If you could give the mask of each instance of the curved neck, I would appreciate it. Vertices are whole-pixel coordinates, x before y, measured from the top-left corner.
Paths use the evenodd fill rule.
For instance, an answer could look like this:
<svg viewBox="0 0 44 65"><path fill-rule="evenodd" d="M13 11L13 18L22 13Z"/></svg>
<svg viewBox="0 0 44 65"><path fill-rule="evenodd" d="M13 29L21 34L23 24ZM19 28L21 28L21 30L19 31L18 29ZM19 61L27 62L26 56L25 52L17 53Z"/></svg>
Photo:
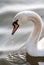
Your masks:
<svg viewBox="0 0 44 65"><path fill-rule="evenodd" d="M38 54L37 47L37 43L39 39L42 29L42 21L39 15L33 14L33 16L28 16L28 21L30 21L31 20L34 24L34 28L28 39L26 43L26 48L28 49L26 49L28 54L32 55L33 56L37 56ZM31 15L32 15L32 14L31 13Z"/></svg>

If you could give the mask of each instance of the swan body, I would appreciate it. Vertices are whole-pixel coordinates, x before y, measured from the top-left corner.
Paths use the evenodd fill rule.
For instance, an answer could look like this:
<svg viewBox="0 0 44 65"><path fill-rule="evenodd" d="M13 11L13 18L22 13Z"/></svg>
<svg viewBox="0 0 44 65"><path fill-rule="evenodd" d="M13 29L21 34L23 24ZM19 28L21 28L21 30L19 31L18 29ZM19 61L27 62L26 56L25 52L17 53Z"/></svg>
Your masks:
<svg viewBox="0 0 44 65"><path fill-rule="evenodd" d="M23 11L19 13L14 17L14 21L12 25L13 25L13 31L12 31L12 36L16 30L18 29L18 27L26 23L25 22L29 22L32 21L34 25L33 29L28 39L27 40L24 44L26 46L26 53L28 53L28 55L30 55L36 57L40 56L41 57L44 56L44 54L40 54L40 52L39 52L39 48L37 48L37 44L38 44L38 47L39 47L39 44L44 44L44 38L39 41L40 36L42 31L42 25L43 25L43 23L41 17L36 13L32 11ZM44 50L43 51L44 52ZM38 41L39 41L39 42ZM44 47L44 46L43 47ZM42 52L42 51L41 51Z"/></svg>
<svg viewBox="0 0 44 65"><path fill-rule="evenodd" d="M43 50L44 52L44 37L37 43L38 49L38 50L42 51Z"/></svg>

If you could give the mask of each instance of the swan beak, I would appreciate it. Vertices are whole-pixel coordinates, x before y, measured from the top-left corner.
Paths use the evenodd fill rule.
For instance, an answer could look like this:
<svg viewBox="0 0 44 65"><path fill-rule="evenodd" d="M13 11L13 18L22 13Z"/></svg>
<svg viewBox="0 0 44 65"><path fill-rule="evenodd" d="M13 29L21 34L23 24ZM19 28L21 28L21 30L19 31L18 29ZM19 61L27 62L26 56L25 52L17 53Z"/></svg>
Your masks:
<svg viewBox="0 0 44 65"><path fill-rule="evenodd" d="M16 25L14 22L12 33L12 35L15 33L19 26L18 22Z"/></svg>

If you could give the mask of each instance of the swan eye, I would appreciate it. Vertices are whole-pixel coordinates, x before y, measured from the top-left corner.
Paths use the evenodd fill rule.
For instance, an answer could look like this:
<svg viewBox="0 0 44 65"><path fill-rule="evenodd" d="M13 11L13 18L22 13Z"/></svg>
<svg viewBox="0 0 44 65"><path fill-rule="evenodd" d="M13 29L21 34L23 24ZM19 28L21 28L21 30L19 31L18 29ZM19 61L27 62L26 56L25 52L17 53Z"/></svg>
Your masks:
<svg viewBox="0 0 44 65"><path fill-rule="evenodd" d="M14 24L17 24L18 20L18 19L11 24L14 26Z"/></svg>
<svg viewBox="0 0 44 65"><path fill-rule="evenodd" d="M15 27L15 23L17 26L18 22L17 24L18 20L18 19L11 24Z"/></svg>
<svg viewBox="0 0 44 65"><path fill-rule="evenodd" d="M12 23L13 27L12 36L18 28L19 27L18 20L17 20Z"/></svg>

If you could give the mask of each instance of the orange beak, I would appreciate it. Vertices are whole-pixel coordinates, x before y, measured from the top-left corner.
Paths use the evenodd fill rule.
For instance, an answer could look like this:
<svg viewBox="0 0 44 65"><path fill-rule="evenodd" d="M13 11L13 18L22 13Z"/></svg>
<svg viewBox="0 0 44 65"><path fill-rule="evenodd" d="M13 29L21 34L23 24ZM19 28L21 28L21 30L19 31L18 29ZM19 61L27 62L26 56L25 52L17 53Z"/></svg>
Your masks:
<svg viewBox="0 0 44 65"><path fill-rule="evenodd" d="M13 26L12 35L15 33L19 26L19 24L13 24L16 26Z"/></svg>

